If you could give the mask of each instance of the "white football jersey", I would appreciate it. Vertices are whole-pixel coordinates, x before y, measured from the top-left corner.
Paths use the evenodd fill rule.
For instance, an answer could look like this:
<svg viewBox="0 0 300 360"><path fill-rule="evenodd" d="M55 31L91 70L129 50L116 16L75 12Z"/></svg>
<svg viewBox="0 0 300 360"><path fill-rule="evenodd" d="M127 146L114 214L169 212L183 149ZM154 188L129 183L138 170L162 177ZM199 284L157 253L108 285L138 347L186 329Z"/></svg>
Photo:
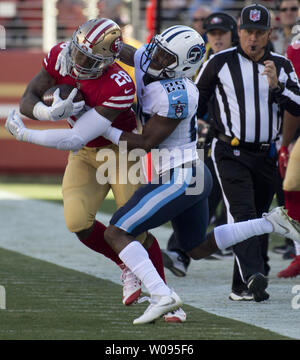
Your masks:
<svg viewBox="0 0 300 360"><path fill-rule="evenodd" d="M159 80L149 79L141 69L140 64L142 54L145 50L145 46L143 46L135 52L135 74L137 90L138 106L138 116L143 126L154 114L164 117L176 119L181 119L181 121L174 131L158 146L158 150L151 151L151 156L155 170L159 173L188 162L198 159L196 147L197 139L197 120L196 115L199 95L197 87L190 79L186 78L167 79Z"/></svg>

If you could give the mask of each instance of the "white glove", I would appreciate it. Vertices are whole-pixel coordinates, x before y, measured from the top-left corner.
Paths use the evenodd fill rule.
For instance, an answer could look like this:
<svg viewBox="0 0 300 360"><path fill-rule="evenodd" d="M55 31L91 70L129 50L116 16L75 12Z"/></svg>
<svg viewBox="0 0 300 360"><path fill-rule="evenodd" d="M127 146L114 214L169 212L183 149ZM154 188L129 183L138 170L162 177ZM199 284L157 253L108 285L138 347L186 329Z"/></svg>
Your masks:
<svg viewBox="0 0 300 360"><path fill-rule="evenodd" d="M69 51L69 48L70 42L66 42L66 46L62 49L57 58L57 60L55 66L55 70L60 72L58 73L63 77L67 75L67 59Z"/></svg>
<svg viewBox="0 0 300 360"><path fill-rule="evenodd" d="M9 132L18 140L22 141L26 141L27 136L26 135L26 130L27 130L19 114L14 110L16 109L10 111L7 119L5 125L6 130Z"/></svg>
<svg viewBox="0 0 300 360"><path fill-rule="evenodd" d="M60 98L59 93L60 93L60 89L56 89L54 93L53 94L54 99L51 107L48 107L49 115L51 120L54 121L67 118L71 116L76 116L83 108L85 104L85 101L73 102L78 90L75 87L69 95L68 98L64 100Z"/></svg>

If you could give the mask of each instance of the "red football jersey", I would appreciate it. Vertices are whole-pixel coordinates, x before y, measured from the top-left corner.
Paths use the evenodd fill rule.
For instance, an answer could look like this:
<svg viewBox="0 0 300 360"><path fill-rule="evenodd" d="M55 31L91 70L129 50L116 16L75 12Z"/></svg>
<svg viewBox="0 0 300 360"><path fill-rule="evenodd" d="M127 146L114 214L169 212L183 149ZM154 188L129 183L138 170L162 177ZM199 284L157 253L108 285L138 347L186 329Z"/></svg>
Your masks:
<svg viewBox="0 0 300 360"><path fill-rule="evenodd" d="M294 67L296 73L300 82L300 42L296 43L298 44L290 45L287 49L287 56L292 63Z"/></svg>
<svg viewBox="0 0 300 360"><path fill-rule="evenodd" d="M59 43L53 47L45 58L44 57L43 65L46 70L55 80L57 84L67 84L79 89L84 98L86 105L92 108L99 106L108 107L118 110L124 110L114 121L112 125L124 131L130 132L137 127L135 114L131 108L134 100L135 90L135 86L133 81L125 70L117 64L115 63L108 67L106 71L97 79L85 80L76 80L68 75L63 77L55 70L55 66L58 54L66 44L64 43ZM99 147L111 144L111 142L100 136L87 144L86 146L93 147ZM72 120L76 121L76 117L72 117Z"/></svg>

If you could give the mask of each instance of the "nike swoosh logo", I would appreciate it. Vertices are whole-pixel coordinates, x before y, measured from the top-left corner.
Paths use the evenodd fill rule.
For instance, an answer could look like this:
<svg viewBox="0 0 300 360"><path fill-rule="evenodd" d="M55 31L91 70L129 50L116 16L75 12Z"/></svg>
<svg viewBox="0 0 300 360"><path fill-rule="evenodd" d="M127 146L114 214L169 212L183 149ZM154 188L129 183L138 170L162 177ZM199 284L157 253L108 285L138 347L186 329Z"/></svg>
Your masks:
<svg viewBox="0 0 300 360"><path fill-rule="evenodd" d="M59 115L57 116L62 117L65 113L65 109L61 115Z"/></svg>
<svg viewBox="0 0 300 360"><path fill-rule="evenodd" d="M181 95L178 96L174 97L176 96L172 96L172 99L173 101L178 99L179 98L183 96Z"/></svg>
<svg viewBox="0 0 300 360"><path fill-rule="evenodd" d="M163 307L171 305L176 304L176 300L172 298L173 299L169 302L165 304L161 305L157 305L158 308L163 308Z"/></svg>
<svg viewBox="0 0 300 360"><path fill-rule="evenodd" d="M278 224L281 228L285 230L285 233L281 235L285 235L289 233L289 229L284 226L280 224Z"/></svg>
<svg viewBox="0 0 300 360"><path fill-rule="evenodd" d="M124 90L125 94L131 93L130 92L134 89L131 89L125 90L127 89Z"/></svg>

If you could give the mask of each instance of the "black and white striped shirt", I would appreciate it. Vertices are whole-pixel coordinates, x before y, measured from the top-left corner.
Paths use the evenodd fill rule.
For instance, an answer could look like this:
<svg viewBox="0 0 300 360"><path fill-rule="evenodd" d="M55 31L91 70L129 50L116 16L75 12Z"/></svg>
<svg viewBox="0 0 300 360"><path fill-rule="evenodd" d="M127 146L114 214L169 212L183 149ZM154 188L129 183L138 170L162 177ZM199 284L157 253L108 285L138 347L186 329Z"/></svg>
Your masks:
<svg viewBox="0 0 300 360"><path fill-rule="evenodd" d="M231 137L235 137L242 141L254 143L263 143L275 140L280 130L283 110L286 110L295 116L300 115L300 88L297 76L291 63L287 58L267 50L263 58L258 62L252 62L239 45L220 52L212 56L203 66L196 79L199 95L198 117L202 117L206 113L209 100L211 105L210 113L215 131ZM278 94L272 93L269 89L267 77L260 74L265 70L263 62L268 59L274 61L277 71L278 80L285 85L284 90Z"/></svg>

